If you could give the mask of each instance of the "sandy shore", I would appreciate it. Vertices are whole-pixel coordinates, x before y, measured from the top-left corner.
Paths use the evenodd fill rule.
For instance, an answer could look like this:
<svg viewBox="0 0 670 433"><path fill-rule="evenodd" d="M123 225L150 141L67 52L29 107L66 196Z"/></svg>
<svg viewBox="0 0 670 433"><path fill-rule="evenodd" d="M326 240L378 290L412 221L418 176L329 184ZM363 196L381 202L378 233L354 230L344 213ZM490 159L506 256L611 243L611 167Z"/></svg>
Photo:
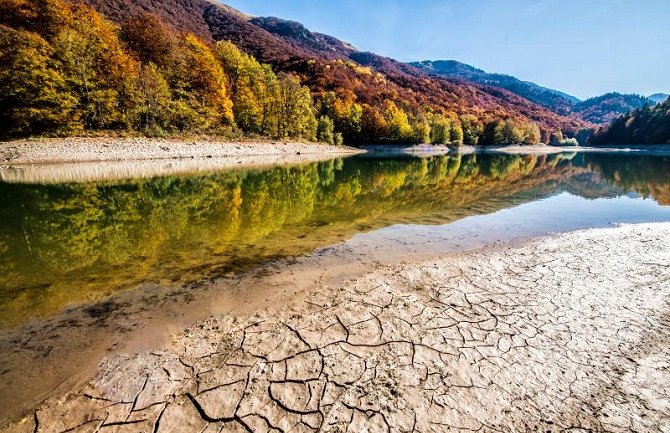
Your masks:
<svg viewBox="0 0 670 433"><path fill-rule="evenodd" d="M0 164L6 165L25 164L41 164L102 161L170 159L191 159L261 156L266 157L278 156L288 159L302 155L345 154L359 153L360 150L343 146L332 146L310 143L276 142L255 143L247 142L223 142L212 139L196 139L190 140L178 139L122 138L67 138L63 139L37 139L0 142Z"/></svg>
<svg viewBox="0 0 670 433"><path fill-rule="evenodd" d="M426 261L379 267L363 277L336 287L316 287L302 301L266 307L262 312L220 316L197 323L177 335L162 350L112 357L102 364L95 379L61 397L48 400L30 416L0 432L120 431L147 432L283 432L578 431L668 431L670 427L670 258L670 223L587 230L512 246L493 248Z"/></svg>

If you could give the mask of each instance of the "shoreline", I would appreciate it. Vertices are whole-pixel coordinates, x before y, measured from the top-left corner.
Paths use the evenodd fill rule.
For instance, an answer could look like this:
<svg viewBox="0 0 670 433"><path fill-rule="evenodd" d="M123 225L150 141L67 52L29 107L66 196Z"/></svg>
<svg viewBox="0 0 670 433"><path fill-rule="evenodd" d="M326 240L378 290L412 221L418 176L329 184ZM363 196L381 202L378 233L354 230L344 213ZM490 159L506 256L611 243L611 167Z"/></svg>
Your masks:
<svg viewBox="0 0 670 433"><path fill-rule="evenodd" d="M498 153L507 154L517 154L519 153L539 155L561 153L619 153L665 155L670 155L670 145L664 144L659 144L655 145L613 145L591 146L562 146L540 145L519 146L519 145L479 147L480 152Z"/></svg>
<svg viewBox="0 0 670 433"><path fill-rule="evenodd" d="M541 155L549 155L561 153L620 153L654 155L670 155L670 145L665 144L649 145L614 145L592 146L565 146L535 145L476 146L466 145L457 146L423 144L414 145L363 145L362 148L368 151L372 155L386 155L390 156L405 155L424 157L459 154L464 155L475 153Z"/></svg>
<svg viewBox="0 0 670 433"><path fill-rule="evenodd" d="M42 138L0 141L0 181L11 182L58 182L104 180L211 171L233 167L260 167L272 165L311 162L337 157L368 153L372 156L379 155L411 155L416 157L480 153L546 155L559 153L596 152L613 152L670 155L670 145L642 145L589 147L531 146L461 146L457 147L440 145L365 145L360 148L312 143L273 141L224 141L209 137L201 138L87 137L70 137L66 138Z"/></svg>
<svg viewBox="0 0 670 433"><path fill-rule="evenodd" d="M224 170L265 169L279 166L307 164L333 159L353 156L358 153L337 153L328 152L321 154L312 153L308 154L260 155L250 155L204 158L153 159L47 163L32 164L0 165L0 182L10 183L33 184L82 183L105 181L121 181L131 179L146 179L163 176L175 176L201 174L205 175Z"/></svg>
<svg viewBox="0 0 670 433"><path fill-rule="evenodd" d="M350 155L364 152L362 150L345 146L335 146L323 144L274 141L263 142L223 141L210 138L178 139L95 137L91 138L78 137L66 138L30 139L0 142L0 166L17 166L33 164L42 164L85 163L115 161L180 160L186 159L205 160L217 158L270 157L301 161L305 159L305 155Z"/></svg>
<svg viewBox="0 0 670 433"><path fill-rule="evenodd" d="M371 431L417 427L420 431L449 424L463 430L501 428L524 430L560 428L607 428L613 431L663 429L670 413L667 385L670 381L670 317L667 300L670 295L667 242L670 238L670 223L658 223L579 231L440 257L372 267L366 275L337 285L312 287L295 302L273 303L246 313L220 315L198 322L177 333L161 349L115 356L104 361L93 380L45 403L34 414L0 431L60 431L72 428L128 427L160 432L187 428L214 432L224 427L262 431L270 426L329 431L351 424Z"/></svg>

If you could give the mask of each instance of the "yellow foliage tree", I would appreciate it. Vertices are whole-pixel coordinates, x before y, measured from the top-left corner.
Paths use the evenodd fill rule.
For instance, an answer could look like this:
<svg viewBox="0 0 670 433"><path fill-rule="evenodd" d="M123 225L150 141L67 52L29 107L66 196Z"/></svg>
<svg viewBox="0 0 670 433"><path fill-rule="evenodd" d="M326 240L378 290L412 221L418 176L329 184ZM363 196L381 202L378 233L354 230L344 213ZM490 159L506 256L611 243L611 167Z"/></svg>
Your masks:
<svg viewBox="0 0 670 433"><path fill-rule="evenodd" d="M407 114L393 102L387 99L384 104L384 109L383 113L387 127L385 138L389 141L394 142L408 142L412 140L413 130L409 122Z"/></svg>
<svg viewBox="0 0 670 433"><path fill-rule="evenodd" d="M316 140L317 121L312 108L313 106L311 96L309 90L305 87L301 86L297 78L291 75L284 75L279 80L277 99L277 136L283 138L287 137L294 138L300 138L313 141Z"/></svg>
<svg viewBox="0 0 670 433"><path fill-rule="evenodd" d="M30 134L71 129L76 119L71 114L77 102L76 98L68 92L64 78L56 69L51 58L51 49L48 43L36 34L26 31L13 29L0 25L0 129L11 134Z"/></svg>
<svg viewBox="0 0 670 433"><path fill-rule="evenodd" d="M216 52L229 78L229 87L233 102L233 110L237 124L243 131L252 133L272 135L276 135L275 126L277 122L272 121L273 107L277 92L277 77L268 65L263 65L254 58L242 52L233 44L227 41L221 41L217 43Z"/></svg>
<svg viewBox="0 0 670 433"><path fill-rule="evenodd" d="M233 123L234 119L231 100L228 94L228 79L210 47L197 37L189 34L184 37L183 43L185 58L184 68L180 71L183 85L182 90L188 95L183 99L198 114L204 128L221 125L229 125Z"/></svg>
<svg viewBox="0 0 670 433"><path fill-rule="evenodd" d="M89 7L81 4L64 4L63 6L71 9L74 19L57 32L52 41L54 56L59 63L68 87L78 100L76 114L85 129L103 129L125 124L127 112L132 106L132 81L137 77L137 66L123 50L118 37L117 28Z"/></svg>

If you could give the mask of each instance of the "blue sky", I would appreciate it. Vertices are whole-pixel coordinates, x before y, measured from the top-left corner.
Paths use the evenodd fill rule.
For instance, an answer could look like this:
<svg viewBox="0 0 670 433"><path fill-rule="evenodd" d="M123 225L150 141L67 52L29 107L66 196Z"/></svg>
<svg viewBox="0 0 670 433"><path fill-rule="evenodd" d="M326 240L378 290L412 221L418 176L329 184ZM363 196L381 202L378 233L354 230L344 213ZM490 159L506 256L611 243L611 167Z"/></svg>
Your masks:
<svg viewBox="0 0 670 433"><path fill-rule="evenodd" d="M662 92L670 93L670 0L412 0L223 0L227 4L252 15L273 16L299 21L312 30L332 35L353 44L360 50L371 51L404 61L431 59L455 59L492 72L506 73L584 98L612 91L647 94Z"/></svg>

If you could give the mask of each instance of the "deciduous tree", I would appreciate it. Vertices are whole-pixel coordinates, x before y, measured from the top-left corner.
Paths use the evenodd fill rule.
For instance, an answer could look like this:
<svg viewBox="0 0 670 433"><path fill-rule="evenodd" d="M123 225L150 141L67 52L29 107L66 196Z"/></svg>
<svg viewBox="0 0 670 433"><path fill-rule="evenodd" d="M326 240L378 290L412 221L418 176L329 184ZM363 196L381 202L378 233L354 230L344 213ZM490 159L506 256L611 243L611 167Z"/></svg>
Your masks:
<svg viewBox="0 0 670 433"><path fill-rule="evenodd" d="M59 72L51 57L52 50L48 42L32 32L13 29L0 24L0 129L9 134L32 134L48 132L63 132L76 129L78 119L73 112L78 100L68 90L64 77Z"/></svg>

